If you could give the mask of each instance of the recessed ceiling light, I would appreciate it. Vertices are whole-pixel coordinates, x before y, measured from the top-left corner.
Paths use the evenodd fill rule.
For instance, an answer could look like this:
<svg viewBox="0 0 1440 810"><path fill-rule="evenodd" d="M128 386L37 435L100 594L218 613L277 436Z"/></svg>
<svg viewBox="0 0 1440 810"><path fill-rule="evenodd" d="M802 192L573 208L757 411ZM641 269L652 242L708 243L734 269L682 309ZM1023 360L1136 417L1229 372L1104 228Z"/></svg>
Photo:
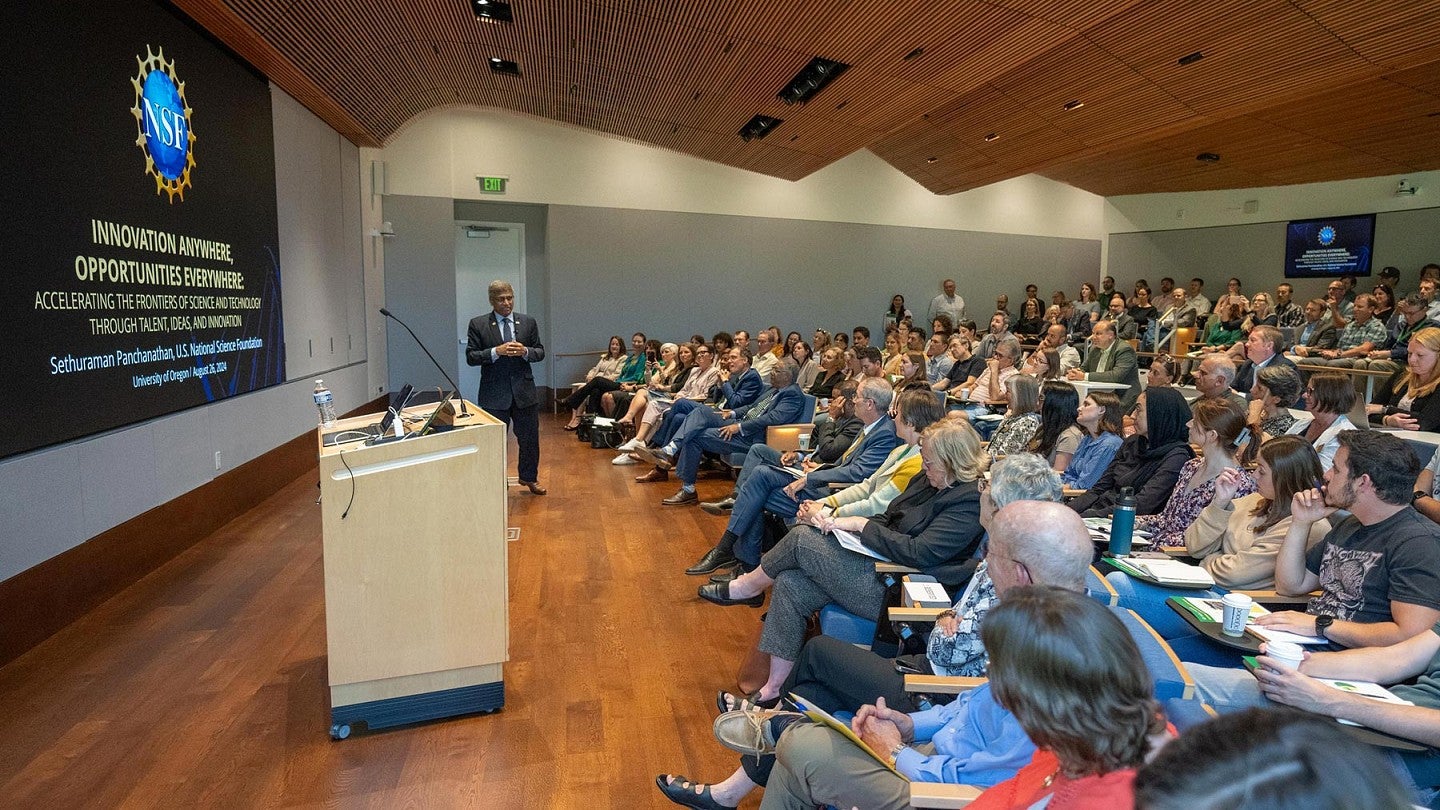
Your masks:
<svg viewBox="0 0 1440 810"><path fill-rule="evenodd" d="M923 47L917 47L905 55L902 58L903 61L909 61L918 58L923 55L924 51Z"/></svg>
<svg viewBox="0 0 1440 810"><path fill-rule="evenodd" d="M492 72L516 76L521 76L518 64L514 61L506 60L496 57L492 57L487 61Z"/></svg>
<svg viewBox="0 0 1440 810"><path fill-rule="evenodd" d="M792 78L788 84L777 93L777 97L787 105L806 102L812 97L820 92L834 79L848 69L849 65L819 57L815 57Z"/></svg>
<svg viewBox="0 0 1440 810"><path fill-rule="evenodd" d="M503 0L471 0L472 10L477 20L492 23L513 23L513 15L510 3Z"/></svg>
<svg viewBox="0 0 1440 810"><path fill-rule="evenodd" d="M1180 66L1188 66L1202 60L1204 56L1202 52L1197 51L1177 59Z"/></svg>
<svg viewBox="0 0 1440 810"><path fill-rule="evenodd" d="M1208 152L1204 152L1196 155L1196 160L1205 163L1218 163L1221 159L1220 155Z"/></svg>
<svg viewBox="0 0 1440 810"><path fill-rule="evenodd" d="M746 123L738 133L741 138L746 141L763 138L771 131L783 123L783 119L762 115L756 115Z"/></svg>
<svg viewBox="0 0 1440 810"><path fill-rule="evenodd" d="M1072 100L1063 105L1063 109L1066 111L1073 111L1086 105L1082 100Z"/></svg>
<svg viewBox="0 0 1440 810"><path fill-rule="evenodd" d="M932 164L937 162L939 158L934 156L926 158L926 164Z"/></svg>
<svg viewBox="0 0 1440 810"><path fill-rule="evenodd" d="M992 132L983 137L986 142L992 142L996 140L1000 137L997 133Z"/></svg>

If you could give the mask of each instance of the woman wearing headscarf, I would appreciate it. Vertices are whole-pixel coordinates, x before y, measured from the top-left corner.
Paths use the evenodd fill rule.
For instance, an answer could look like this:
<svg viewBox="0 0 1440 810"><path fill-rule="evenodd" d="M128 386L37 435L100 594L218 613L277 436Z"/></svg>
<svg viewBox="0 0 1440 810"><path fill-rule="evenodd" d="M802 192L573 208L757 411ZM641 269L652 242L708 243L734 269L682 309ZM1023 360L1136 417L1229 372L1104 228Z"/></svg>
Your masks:
<svg viewBox="0 0 1440 810"><path fill-rule="evenodd" d="M1183 396L1174 388L1148 389L1138 400L1134 414L1136 433L1124 441L1108 469L1087 492L1069 503L1073 509L1085 516L1110 516L1118 502L1123 488L1131 488L1135 494L1137 515L1157 514L1164 508L1184 466L1195 455L1188 442L1191 411Z"/></svg>

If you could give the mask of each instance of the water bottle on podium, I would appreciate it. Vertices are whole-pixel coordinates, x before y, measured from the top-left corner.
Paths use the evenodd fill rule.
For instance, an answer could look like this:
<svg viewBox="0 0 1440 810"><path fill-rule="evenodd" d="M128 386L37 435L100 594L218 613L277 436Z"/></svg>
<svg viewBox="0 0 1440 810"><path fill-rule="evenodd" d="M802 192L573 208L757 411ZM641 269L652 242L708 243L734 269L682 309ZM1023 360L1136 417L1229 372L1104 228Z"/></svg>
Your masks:
<svg viewBox="0 0 1440 810"><path fill-rule="evenodd" d="M317 379L313 395L314 400L319 416L319 424L323 427L332 427L336 421L336 415L333 400L333 396L329 389L324 386L323 379Z"/></svg>

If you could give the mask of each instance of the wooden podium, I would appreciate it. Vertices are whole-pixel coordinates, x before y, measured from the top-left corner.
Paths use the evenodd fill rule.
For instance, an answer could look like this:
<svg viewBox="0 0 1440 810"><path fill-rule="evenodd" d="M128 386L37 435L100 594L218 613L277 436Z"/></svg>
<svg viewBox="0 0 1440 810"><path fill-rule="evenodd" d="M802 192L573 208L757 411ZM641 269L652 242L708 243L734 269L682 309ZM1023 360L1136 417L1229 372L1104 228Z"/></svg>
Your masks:
<svg viewBox="0 0 1440 810"><path fill-rule="evenodd" d="M498 709L504 704L503 664L508 658L508 597L506 529L506 427L498 420L468 402L469 417L457 417L451 430L374 444L349 440L343 432L377 424L383 414L351 418L317 431L323 522L323 552L332 738L345 739L356 722L373 729ZM407 408L407 417L426 416L435 405Z"/></svg>

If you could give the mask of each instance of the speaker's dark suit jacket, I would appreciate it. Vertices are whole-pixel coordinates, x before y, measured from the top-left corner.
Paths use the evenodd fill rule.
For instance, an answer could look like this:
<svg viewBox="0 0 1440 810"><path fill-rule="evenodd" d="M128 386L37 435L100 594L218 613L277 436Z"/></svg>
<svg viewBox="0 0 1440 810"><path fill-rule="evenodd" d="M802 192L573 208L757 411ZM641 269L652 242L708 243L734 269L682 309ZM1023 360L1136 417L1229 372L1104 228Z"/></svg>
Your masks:
<svg viewBox="0 0 1440 810"><path fill-rule="evenodd" d="M476 401L480 407L493 412L534 407L539 404L531 364L543 360L545 353L535 319L522 313L512 312L515 339L527 347L525 357L494 356L492 350L503 344L498 323L498 316L493 311L472 319L469 323L466 354L468 366L483 366Z"/></svg>

